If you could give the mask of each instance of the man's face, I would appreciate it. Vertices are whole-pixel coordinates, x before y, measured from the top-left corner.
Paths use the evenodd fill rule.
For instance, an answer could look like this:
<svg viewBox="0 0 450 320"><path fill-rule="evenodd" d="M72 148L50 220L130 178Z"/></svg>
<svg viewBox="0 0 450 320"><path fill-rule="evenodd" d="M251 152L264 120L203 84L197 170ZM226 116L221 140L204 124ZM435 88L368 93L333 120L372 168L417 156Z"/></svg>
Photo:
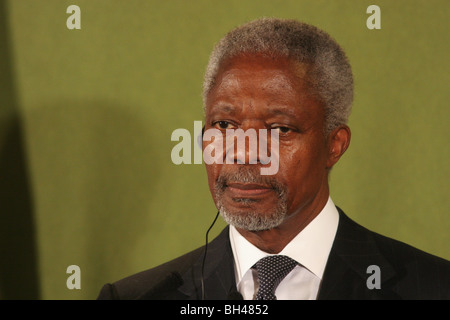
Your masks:
<svg viewBox="0 0 450 320"><path fill-rule="evenodd" d="M210 191L217 206L227 221L244 230L254 231L270 229L289 222L294 217L304 222L314 210L325 203L328 198L329 147L324 132L324 110L313 97L302 78L305 73L305 68L289 59L281 58L275 59L255 55L235 57L222 65L217 77L215 85L206 98L206 114L205 129L219 129L225 134L225 129L255 129L278 130L279 138L279 168L277 173L271 176L262 176L259 168L271 165L259 163L249 164L250 153L247 142L245 150L235 150L235 158L244 155L245 163L240 159L231 164L212 163L206 166ZM203 150L211 142L203 141ZM268 143L267 150L270 150L270 137ZM224 145L224 160L227 151Z"/></svg>

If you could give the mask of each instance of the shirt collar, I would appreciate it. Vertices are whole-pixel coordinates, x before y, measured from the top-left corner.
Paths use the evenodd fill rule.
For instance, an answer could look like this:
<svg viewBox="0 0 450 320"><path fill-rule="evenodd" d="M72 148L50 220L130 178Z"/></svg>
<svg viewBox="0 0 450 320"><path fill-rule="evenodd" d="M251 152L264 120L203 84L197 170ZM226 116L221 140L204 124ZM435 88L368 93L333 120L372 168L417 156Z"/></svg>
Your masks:
<svg viewBox="0 0 450 320"><path fill-rule="evenodd" d="M339 214L331 198L328 198L326 205L313 221L312 221L278 254L288 256L295 260L304 267L321 279L322 278L326 263L336 234L339 218ZM237 283L239 283L244 275L257 261L266 256L271 255L254 246L239 233L234 226L230 226L230 240L235 262L235 267Z"/></svg>

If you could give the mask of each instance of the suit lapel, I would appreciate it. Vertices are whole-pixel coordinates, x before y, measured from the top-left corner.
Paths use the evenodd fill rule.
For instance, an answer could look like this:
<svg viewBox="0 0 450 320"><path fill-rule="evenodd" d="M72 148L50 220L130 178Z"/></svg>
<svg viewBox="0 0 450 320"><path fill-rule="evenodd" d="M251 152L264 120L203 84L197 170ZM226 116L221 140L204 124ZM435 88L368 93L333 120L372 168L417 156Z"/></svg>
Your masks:
<svg viewBox="0 0 450 320"><path fill-rule="evenodd" d="M327 263L318 297L319 300L328 299L398 299L399 297L394 291L391 285L399 277L392 266L379 251L372 232L355 223L344 214L342 210L338 208L340 217L337 233ZM234 271L234 260L229 239L229 228L227 227L209 244L205 262L204 273L205 300L220 300L227 299L231 294L236 292L236 287ZM203 257L203 250L195 264L182 275L183 283L172 298L181 299L201 299L201 272ZM372 265L380 267L381 289L368 289L367 280L373 274L366 269Z"/></svg>
<svg viewBox="0 0 450 320"><path fill-rule="evenodd" d="M338 229L335 240L328 259L319 293L318 299L394 299L399 297L392 290L390 284L396 276L394 269L391 265L378 250L376 243L371 232L355 223L350 219L338 208L340 216ZM369 265L379 267L380 273L380 289L374 288L370 290L367 284L368 278L372 276L373 271L368 270Z"/></svg>
<svg viewBox="0 0 450 320"><path fill-rule="evenodd" d="M233 256L229 239L229 229L227 226L212 242L208 244L207 253L204 266L204 279L205 299L210 300L224 300L234 291L236 291ZM183 285L179 287L178 291L184 295L188 299L202 299L201 273L203 261L203 251L195 264L183 276Z"/></svg>

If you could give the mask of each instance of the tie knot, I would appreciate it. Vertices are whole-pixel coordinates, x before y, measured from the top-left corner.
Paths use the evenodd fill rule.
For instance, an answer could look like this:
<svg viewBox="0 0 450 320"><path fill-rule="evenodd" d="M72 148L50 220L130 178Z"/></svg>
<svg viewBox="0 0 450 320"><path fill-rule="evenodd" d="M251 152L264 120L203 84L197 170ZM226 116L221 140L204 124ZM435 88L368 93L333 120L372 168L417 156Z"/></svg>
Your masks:
<svg viewBox="0 0 450 320"><path fill-rule="evenodd" d="M258 300L276 300L275 292L276 288L279 284L293 269L297 265L296 261L286 256L282 255L274 255L265 257L259 260L254 266L258 273L259 287L258 292L256 298Z"/></svg>

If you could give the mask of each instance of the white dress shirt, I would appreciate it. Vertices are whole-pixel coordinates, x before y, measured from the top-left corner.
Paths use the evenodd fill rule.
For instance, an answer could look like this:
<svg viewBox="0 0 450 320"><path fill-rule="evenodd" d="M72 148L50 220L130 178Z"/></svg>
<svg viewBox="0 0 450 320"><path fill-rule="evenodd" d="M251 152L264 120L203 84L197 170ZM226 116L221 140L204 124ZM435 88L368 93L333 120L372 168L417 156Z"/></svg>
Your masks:
<svg viewBox="0 0 450 320"><path fill-rule="evenodd" d="M316 300L328 257L336 234L339 218L339 214L330 197L325 206L316 218L307 225L279 254L288 256L299 263L281 282L276 289L275 294L278 300ZM243 296L244 300L252 300L256 295L258 287L258 283L256 271L252 267L257 261L270 254L260 250L248 241L237 231L235 227L230 226L230 240L235 262L235 273L237 289Z"/></svg>

